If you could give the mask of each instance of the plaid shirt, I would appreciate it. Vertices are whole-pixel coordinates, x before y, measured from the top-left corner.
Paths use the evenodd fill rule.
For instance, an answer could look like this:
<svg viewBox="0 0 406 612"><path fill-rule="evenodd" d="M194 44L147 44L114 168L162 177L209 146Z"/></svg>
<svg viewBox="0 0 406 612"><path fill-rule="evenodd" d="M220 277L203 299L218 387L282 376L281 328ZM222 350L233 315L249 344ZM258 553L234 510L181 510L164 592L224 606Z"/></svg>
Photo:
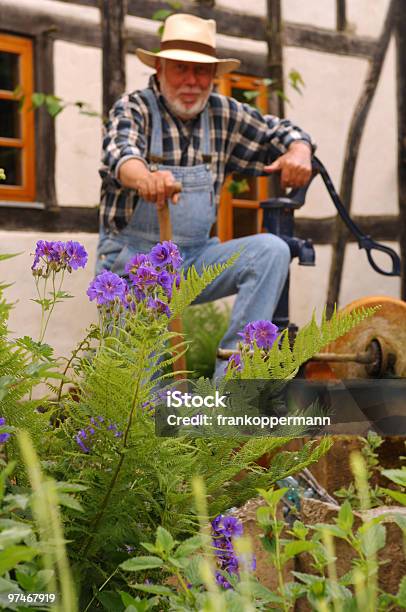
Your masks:
<svg viewBox="0 0 406 612"><path fill-rule="evenodd" d="M211 166L217 203L225 176L233 172L252 175L265 174L263 168L285 152L294 141L304 141L312 145L311 137L288 120L262 114L252 107L213 92L208 99L212 162ZM102 178L100 216L105 229L116 232L124 228L130 219L138 199L137 193L122 186L117 177L119 168L124 161L133 158L148 160L151 135L151 115L144 92L140 90L123 96L115 104L110 112L103 139L103 165L99 172ZM191 166L203 163L201 148L203 134L200 115L190 121L182 122L170 112L159 90L156 79L153 75L148 83L157 98L162 118L163 140L163 152L166 165Z"/></svg>

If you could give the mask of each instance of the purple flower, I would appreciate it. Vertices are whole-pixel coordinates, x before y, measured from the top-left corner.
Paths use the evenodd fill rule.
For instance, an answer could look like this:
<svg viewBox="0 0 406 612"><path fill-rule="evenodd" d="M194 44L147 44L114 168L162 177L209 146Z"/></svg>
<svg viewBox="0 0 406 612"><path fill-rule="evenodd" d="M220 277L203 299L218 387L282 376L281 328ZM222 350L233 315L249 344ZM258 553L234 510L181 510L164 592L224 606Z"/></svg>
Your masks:
<svg viewBox="0 0 406 612"><path fill-rule="evenodd" d="M39 240L36 244L36 247L32 269L36 269L37 265L42 257L48 263L54 261L58 258L58 253L54 251L54 242L50 241Z"/></svg>
<svg viewBox="0 0 406 612"><path fill-rule="evenodd" d="M2 444L4 443L10 438L11 434L6 432L4 433L0 433L0 444ZM7 426L6 420L4 417L0 417L0 427Z"/></svg>
<svg viewBox="0 0 406 612"><path fill-rule="evenodd" d="M87 295L91 301L95 299L98 305L105 305L115 301L116 297L123 301L125 297L126 287L125 281L116 274L109 271L104 271L91 282L87 291Z"/></svg>
<svg viewBox="0 0 406 612"><path fill-rule="evenodd" d="M156 269L149 264L142 264L137 270L135 274L130 275L131 280L135 288L144 293L146 291L156 285L158 277L158 273Z"/></svg>
<svg viewBox="0 0 406 612"><path fill-rule="evenodd" d="M68 264L73 270L77 270L80 267L84 268L87 262L88 255L84 247L79 242L73 241L67 241L65 248L68 259Z"/></svg>
<svg viewBox="0 0 406 612"><path fill-rule="evenodd" d="M171 297L172 291L172 287L174 279L174 276L169 273L165 270L162 270L159 274L157 278L157 280L158 284L162 287L165 293L168 297Z"/></svg>
<svg viewBox="0 0 406 612"><path fill-rule="evenodd" d="M167 304L161 300L157 299L149 298L147 302L147 307L151 310L158 312L156 313L165 314L168 318L171 316L171 312Z"/></svg>
<svg viewBox="0 0 406 612"><path fill-rule="evenodd" d="M92 446L100 440L92 437L96 435L96 429L99 436L104 435L108 432L113 432L114 437L117 438L122 437L123 432L119 431L117 424L109 422L107 426L103 416L98 416L96 417L90 417L90 423L84 428L79 431L75 437L75 441L85 453L91 452ZM86 440L86 445L84 441L84 440Z"/></svg>
<svg viewBox="0 0 406 612"><path fill-rule="evenodd" d="M129 276L132 280L136 274L138 269L141 265L147 265L151 263L148 256L144 254L140 253L134 256L125 266L125 274Z"/></svg>
<svg viewBox="0 0 406 612"><path fill-rule="evenodd" d="M245 344L252 346L255 341L259 348L270 349L277 338L279 332L278 327L268 320L258 320L247 324L244 328L243 331L238 334L243 338Z"/></svg>
<svg viewBox="0 0 406 612"><path fill-rule="evenodd" d="M86 250L79 242L69 241L66 243L59 241L47 241L39 240L36 245L36 247L32 269L35 270L41 260L46 264L55 263L65 267L68 266L72 269L75 270L86 265L88 256Z"/></svg>
<svg viewBox="0 0 406 612"><path fill-rule="evenodd" d="M237 518L229 516L223 516L217 525L216 531L220 534L230 538L233 537L240 537L243 533L243 527L241 522Z"/></svg>
<svg viewBox="0 0 406 612"><path fill-rule="evenodd" d="M226 372L231 369L234 369L238 371L241 371L242 367L241 361L241 357L240 353L235 353L229 357L228 361L225 368L225 372Z"/></svg>
<svg viewBox="0 0 406 612"><path fill-rule="evenodd" d="M178 248L176 244L171 241L163 241L162 243L158 243L150 252L151 261L157 266L170 265L176 270L180 267L183 261Z"/></svg>
<svg viewBox="0 0 406 612"><path fill-rule="evenodd" d="M215 577L216 579L217 584L221 587L228 590L228 589L232 589L232 585L230 583L220 572L221 571L216 571Z"/></svg>
<svg viewBox="0 0 406 612"><path fill-rule="evenodd" d="M161 267L172 263L170 251L168 247L168 243L159 243L154 247L151 250L149 254L150 259L153 265L157 267Z"/></svg>

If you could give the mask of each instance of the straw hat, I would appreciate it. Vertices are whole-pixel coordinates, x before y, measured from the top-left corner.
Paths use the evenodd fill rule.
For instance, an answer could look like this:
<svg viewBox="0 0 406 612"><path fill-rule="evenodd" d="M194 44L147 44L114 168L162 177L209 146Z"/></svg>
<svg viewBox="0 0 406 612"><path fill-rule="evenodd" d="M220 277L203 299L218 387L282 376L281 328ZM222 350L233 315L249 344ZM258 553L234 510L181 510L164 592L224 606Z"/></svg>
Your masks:
<svg viewBox="0 0 406 612"><path fill-rule="evenodd" d="M155 68L157 57L175 60L202 63L212 63L217 64L216 75L220 76L239 67L240 61L236 59L217 59L216 54L216 24L214 20L207 20L188 14L177 13L170 16L165 21L160 51L155 53L142 49L137 49L136 54L141 61L150 67Z"/></svg>

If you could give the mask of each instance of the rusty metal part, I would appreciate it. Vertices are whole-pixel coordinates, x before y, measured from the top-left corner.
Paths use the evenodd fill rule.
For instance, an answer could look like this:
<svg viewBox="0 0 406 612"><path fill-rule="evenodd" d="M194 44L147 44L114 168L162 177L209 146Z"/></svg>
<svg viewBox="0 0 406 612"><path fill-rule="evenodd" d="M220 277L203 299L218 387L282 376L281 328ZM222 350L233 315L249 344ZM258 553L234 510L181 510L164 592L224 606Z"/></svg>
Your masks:
<svg viewBox="0 0 406 612"><path fill-rule="evenodd" d="M322 352L323 356L323 378L327 378L326 367L332 378L342 379L393 376L406 377L406 302L385 296L373 296L356 300L345 307L341 312L348 313L361 308L369 308L375 306L380 306L379 310L372 316L362 322L340 338L329 344ZM305 366L305 377L310 378L318 378L319 363L312 361ZM347 356L356 355L360 356L361 360L332 359L327 358L330 353L337 355ZM370 360L362 360L364 354L369 354Z"/></svg>

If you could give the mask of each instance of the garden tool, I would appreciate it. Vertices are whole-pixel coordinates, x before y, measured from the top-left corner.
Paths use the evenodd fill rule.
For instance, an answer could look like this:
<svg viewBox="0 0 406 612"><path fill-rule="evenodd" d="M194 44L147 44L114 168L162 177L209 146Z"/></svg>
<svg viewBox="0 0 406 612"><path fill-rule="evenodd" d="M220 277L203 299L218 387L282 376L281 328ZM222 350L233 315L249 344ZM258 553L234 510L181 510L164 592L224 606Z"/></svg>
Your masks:
<svg viewBox="0 0 406 612"><path fill-rule="evenodd" d="M157 208L160 231L160 241L170 241L172 238L172 230L169 206L167 200L163 208ZM171 343L173 347L182 340L182 322L178 317L177 319L173 319L170 325L170 330L178 334L172 338ZM173 365L174 371L186 371L186 362L185 355L181 354L175 361ZM170 192L169 197L182 192L182 184L179 182L175 182ZM177 374L175 378L180 379L184 379L184 374Z"/></svg>
<svg viewBox="0 0 406 612"><path fill-rule="evenodd" d="M376 296L361 299L351 303L342 312L348 312L356 308L380 305L378 312L372 317L366 320L318 354L305 366L305 378L364 378L394 376L406 376L406 358L404 354L406 343L406 303L393 298ZM313 157L312 163L313 171L311 180L305 187L291 190L287 197L272 198L260 203L264 213L264 225L267 230L285 240L290 248L292 258L298 257L300 265L315 266L315 253L311 239L304 240L294 236L294 211L304 205L307 192L312 181L319 173L340 216L352 234L356 237L360 249L365 249L369 263L376 272L388 276L400 276L400 258L394 250L373 240L370 236L366 236L350 217L337 192L325 167L317 157ZM289 322L289 278L288 278L277 307L273 321L281 329L288 328L293 341L297 327ZM373 251L378 251L387 255L391 264L389 269L384 269L379 266L372 255ZM219 350L218 354L220 358L226 359L237 351Z"/></svg>

